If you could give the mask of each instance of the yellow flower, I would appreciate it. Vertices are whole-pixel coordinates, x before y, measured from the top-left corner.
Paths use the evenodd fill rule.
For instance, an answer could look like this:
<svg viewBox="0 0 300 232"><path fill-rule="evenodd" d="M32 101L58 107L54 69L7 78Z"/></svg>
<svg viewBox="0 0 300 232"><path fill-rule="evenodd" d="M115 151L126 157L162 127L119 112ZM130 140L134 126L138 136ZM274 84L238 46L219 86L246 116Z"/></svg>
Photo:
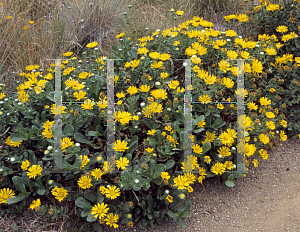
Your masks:
<svg viewBox="0 0 300 232"><path fill-rule="evenodd" d="M165 198L169 201L169 203L173 202L173 197L169 195Z"/></svg>
<svg viewBox="0 0 300 232"><path fill-rule="evenodd" d="M273 112L267 112L266 115L266 117L270 118L274 118L275 116Z"/></svg>
<svg viewBox="0 0 300 232"><path fill-rule="evenodd" d="M154 135L156 131L155 129L151 129L153 130L148 130L148 133L146 134L150 135Z"/></svg>
<svg viewBox="0 0 300 232"><path fill-rule="evenodd" d="M102 169L98 168L97 168L95 169L91 172L91 174L94 178L95 176L96 181L97 180L102 177L102 175L106 174L100 170ZM100 161L102 158L100 155L98 158L97 156L97 161L99 157L101 158Z"/></svg>
<svg viewBox="0 0 300 232"><path fill-rule="evenodd" d="M192 146L193 152L198 153L196 154L201 154L203 152L203 148L202 148L197 144Z"/></svg>
<svg viewBox="0 0 300 232"><path fill-rule="evenodd" d="M168 84L169 88L174 89L176 89L179 84L179 81L175 80L176 81L172 81Z"/></svg>
<svg viewBox="0 0 300 232"><path fill-rule="evenodd" d="M74 147L74 142L71 142L71 139L67 137L68 138L62 138L64 139L60 141L61 143L62 151L63 151L67 150L65 149L71 146Z"/></svg>
<svg viewBox="0 0 300 232"><path fill-rule="evenodd" d="M161 173L161 177L164 181L164 179L168 179L166 180L170 179L170 176L168 172L163 172Z"/></svg>
<svg viewBox="0 0 300 232"><path fill-rule="evenodd" d="M19 145L24 141L22 140L18 141L20 142L12 142L14 141L10 140L10 136L9 136L6 141L5 143L11 146L16 147L18 146L19 148Z"/></svg>
<svg viewBox="0 0 300 232"><path fill-rule="evenodd" d="M225 168L223 164L219 162L215 163L211 168L211 172L215 173L216 175L220 175L218 174L222 175L225 171Z"/></svg>
<svg viewBox="0 0 300 232"><path fill-rule="evenodd" d="M93 109L93 107L95 104L95 102L90 100L89 98L88 100L84 101L84 102L81 106L83 110Z"/></svg>
<svg viewBox="0 0 300 232"><path fill-rule="evenodd" d="M134 86L130 86L127 91L127 92L131 95L138 93L138 89Z"/></svg>
<svg viewBox="0 0 300 232"><path fill-rule="evenodd" d="M123 151L130 149L127 147L128 143L124 141L121 142L121 140L117 140L113 145L113 149L116 151L121 152L125 152Z"/></svg>
<svg viewBox="0 0 300 232"><path fill-rule="evenodd" d="M167 93L162 89L159 89L151 91L151 95L156 99L163 99L163 100L167 98Z"/></svg>
<svg viewBox="0 0 300 232"><path fill-rule="evenodd" d="M158 61L154 61L152 65L151 63L151 68L161 68L163 65L162 61L156 62Z"/></svg>
<svg viewBox="0 0 300 232"><path fill-rule="evenodd" d="M282 141L286 141L287 139L287 135L285 135L285 132L281 130L280 131L280 140Z"/></svg>
<svg viewBox="0 0 300 232"><path fill-rule="evenodd" d="M132 70L133 72L134 68L135 68L139 65L140 61L141 60L134 60L132 61L131 62L131 66L133 69Z"/></svg>
<svg viewBox="0 0 300 232"><path fill-rule="evenodd" d="M252 162L255 168L258 167L258 163L257 159L254 159Z"/></svg>
<svg viewBox="0 0 300 232"><path fill-rule="evenodd" d="M125 157L121 157L119 158L121 159L116 161L116 165L118 169L122 168L122 170L126 170L126 166L128 166L129 162L129 160Z"/></svg>
<svg viewBox="0 0 300 232"><path fill-rule="evenodd" d="M160 53L156 52L150 52L149 55L150 58L155 59L159 59L160 57Z"/></svg>
<svg viewBox="0 0 300 232"><path fill-rule="evenodd" d="M176 13L179 17L180 16L184 14L184 11L176 11Z"/></svg>
<svg viewBox="0 0 300 232"><path fill-rule="evenodd" d="M34 210L35 208L38 209L41 204L41 203L40 199L36 199L38 200L33 200L31 206L30 204L30 209Z"/></svg>
<svg viewBox="0 0 300 232"><path fill-rule="evenodd" d="M227 51L227 55L229 59L236 59L238 55L238 53L232 50L228 50L230 51Z"/></svg>
<svg viewBox="0 0 300 232"><path fill-rule="evenodd" d="M209 164L211 162L211 158L209 156L205 156L204 158L204 162Z"/></svg>
<svg viewBox="0 0 300 232"><path fill-rule="evenodd" d="M139 89L140 91L141 92L148 92L150 90L150 86L146 85L142 85L142 87L141 85Z"/></svg>
<svg viewBox="0 0 300 232"><path fill-rule="evenodd" d="M177 190L183 189L187 189L187 187L189 184L187 182L187 178L184 176L179 175L178 177L174 178L174 186L175 186L179 189Z"/></svg>
<svg viewBox="0 0 300 232"><path fill-rule="evenodd" d="M54 195L56 199L60 202L68 195L67 190L63 188L64 187L59 188L56 186L53 190L52 188L52 192L51 190L53 197Z"/></svg>
<svg viewBox="0 0 300 232"><path fill-rule="evenodd" d="M224 163L224 167L229 170L233 169L233 162L231 161L227 161Z"/></svg>
<svg viewBox="0 0 300 232"><path fill-rule="evenodd" d="M169 76L169 74L165 72L162 72L161 75L162 78L164 79Z"/></svg>
<svg viewBox="0 0 300 232"><path fill-rule="evenodd" d="M30 178L34 178L34 180L36 176L39 175L43 175L41 174L42 170L42 166L41 168L40 165L33 165L28 169L29 173L28 171L27 174L29 177Z"/></svg>
<svg viewBox="0 0 300 232"><path fill-rule="evenodd" d="M92 179L88 176L82 176L78 181L78 186L83 189L86 189L92 187L90 186L94 186L91 184Z"/></svg>
<svg viewBox="0 0 300 232"><path fill-rule="evenodd" d="M81 155L80 156L82 162L80 168L81 169L91 160L87 157L89 156L85 156Z"/></svg>
<svg viewBox="0 0 300 232"><path fill-rule="evenodd" d="M148 149L144 149L149 153L150 153L155 149L151 148L146 148Z"/></svg>
<svg viewBox="0 0 300 232"><path fill-rule="evenodd" d="M121 195L121 193L119 189L117 188L115 187L117 186L109 186L108 189L106 189L105 193L106 197L111 198L112 200L117 198L117 197Z"/></svg>
<svg viewBox="0 0 300 232"><path fill-rule="evenodd" d="M267 144L269 141L269 137L268 136L264 134L260 134L259 138L260 140L263 144Z"/></svg>
<svg viewBox="0 0 300 232"><path fill-rule="evenodd" d="M5 203L7 204L7 199L14 197L15 193L13 192L14 191L8 188L4 188L0 190L0 204Z"/></svg>
<svg viewBox="0 0 300 232"><path fill-rule="evenodd" d="M87 92L83 92L81 89L79 92L75 92L74 91L73 96L77 98L76 101L78 101L84 98L87 98L85 97L86 93Z"/></svg>
<svg viewBox="0 0 300 232"><path fill-rule="evenodd" d="M237 33L233 30L230 30L226 31L225 37L226 36L233 37L237 36ZM234 57L234 59L235 59L235 58Z"/></svg>
<svg viewBox="0 0 300 232"><path fill-rule="evenodd" d="M164 61L169 59L171 56L171 55L164 53L165 54L161 54L159 57L159 59Z"/></svg>
<svg viewBox="0 0 300 232"><path fill-rule="evenodd" d="M221 70L225 73L230 70L230 64L224 60L223 60L218 63L218 64L220 68L220 70Z"/></svg>
<svg viewBox="0 0 300 232"><path fill-rule="evenodd" d="M108 213L109 208L105 208L107 207L107 204L101 203L102 204L98 203L97 204L96 206L95 204L91 211L91 214L93 214L95 218L99 218L100 219L106 217L107 211Z"/></svg>
<svg viewBox="0 0 300 232"><path fill-rule="evenodd" d="M239 14L237 17L238 21L240 22L244 22L248 21L248 16L245 14Z"/></svg>
<svg viewBox="0 0 300 232"><path fill-rule="evenodd" d="M117 214L113 215L113 213L110 213L104 221L106 221L106 224L110 226L110 227L114 226L112 227L117 228L120 227L116 224L115 224L119 218Z"/></svg>
<svg viewBox="0 0 300 232"><path fill-rule="evenodd" d="M121 38L126 34L124 33L120 33L120 34L115 37L117 38Z"/></svg>
<svg viewBox="0 0 300 232"><path fill-rule="evenodd" d="M201 96L200 96L198 100L204 103L212 102L211 101L211 97L210 97L207 95L203 95Z"/></svg>
<svg viewBox="0 0 300 232"><path fill-rule="evenodd" d="M65 53L62 55L67 57L72 55L74 53L70 52L66 52L68 53Z"/></svg>
<svg viewBox="0 0 300 232"><path fill-rule="evenodd" d="M26 161L23 161L21 167L23 170L23 171L27 170L28 166L29 168L30 163L27 159Z"/></svg>
<svg viewBox="0 0 300 232"><path fill-rule="evenodd" d="M94 42L87 44L87 46L85 47L89 48L93 48L97 46L98 44L98 42Z"/></svg>

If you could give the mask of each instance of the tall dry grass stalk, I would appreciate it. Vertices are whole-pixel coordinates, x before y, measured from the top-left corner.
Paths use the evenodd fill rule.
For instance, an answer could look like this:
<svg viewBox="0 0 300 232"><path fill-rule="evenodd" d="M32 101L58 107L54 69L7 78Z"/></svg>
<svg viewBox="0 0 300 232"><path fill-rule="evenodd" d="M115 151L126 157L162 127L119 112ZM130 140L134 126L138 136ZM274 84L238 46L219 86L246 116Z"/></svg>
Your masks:
<svg viewBox="0 0 300 232"><path fill-rule="evenodd" d="M131 0L53 0L48 2L37 0L8 0L1 6L3 10L0 16L0 82L3 76L11 71L18 73L24 72L27 65L34 64L38 64L44 69L48 59L63 58L63 53L72 49L76 52L77 48L82 48L88 43L92 41L98 41L100 45L99 47L102 52L110 46L106 44L112 43L111 38L116 36L115 28L121 20L120 16ZM33 24L29 23L33 20Z"/></svg>

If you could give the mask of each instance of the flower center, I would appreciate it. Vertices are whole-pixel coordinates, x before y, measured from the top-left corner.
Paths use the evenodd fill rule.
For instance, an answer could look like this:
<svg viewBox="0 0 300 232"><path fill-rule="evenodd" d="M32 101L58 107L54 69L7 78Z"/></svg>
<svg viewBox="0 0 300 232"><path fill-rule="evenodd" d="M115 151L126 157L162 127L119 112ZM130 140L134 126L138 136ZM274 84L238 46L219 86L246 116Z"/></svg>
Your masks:
<svg viewBox="0 0 300 232"><path fill-rule="evenodd" d="M9 198L9 194L3 194L2 198L6 200L7 199Z"/></svg>

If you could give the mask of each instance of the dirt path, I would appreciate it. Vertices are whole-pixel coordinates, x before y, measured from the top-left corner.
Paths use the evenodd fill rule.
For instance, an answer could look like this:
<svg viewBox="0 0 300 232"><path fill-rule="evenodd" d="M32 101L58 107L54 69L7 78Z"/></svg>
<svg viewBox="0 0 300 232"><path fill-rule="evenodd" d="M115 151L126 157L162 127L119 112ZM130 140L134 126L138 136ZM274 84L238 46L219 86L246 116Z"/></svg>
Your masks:
<svg viewBox="0 0 300 232"><path fill-rule="evenodd" d="M157 225L155 229L139 229L137 226L132 229L123 225L118 229L108 231L131 231L135 232L142 231L159 231L174 232L181 231L190 232L199 231L206 232L239 231L243 232L252 231L270 232L293 231L300 231L300 143L299 139L288 139L287 141L281 142L275 149L268 151L269 157L266 161L259 159L259 166L255 169L252 167L246 177L234 180L235 186L229 191L224 190L222 185L217 178L209 179L202 184L193 185L194 191L188 198L192 200L191 213L185 220L187 228L180 228L175 222L167 220L161 225ZM209 209L214 213L208 213Z"/></svg>

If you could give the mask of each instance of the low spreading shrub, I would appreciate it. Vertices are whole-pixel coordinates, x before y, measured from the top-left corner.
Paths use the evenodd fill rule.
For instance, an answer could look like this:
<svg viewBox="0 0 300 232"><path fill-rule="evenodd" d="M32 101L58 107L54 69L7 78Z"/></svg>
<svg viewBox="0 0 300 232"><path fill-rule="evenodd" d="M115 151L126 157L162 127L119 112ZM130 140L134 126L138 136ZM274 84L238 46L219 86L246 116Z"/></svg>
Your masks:
<svg viewBox="0 0 300 232"><path fill-rule="evenodd" d="M115 110L114 114L115 132L115 142L112 147L115 153L113 159L109 160L110 145L106 142L109 118L107 118L108 97L107 92L107 58L99 55L96 42L89 43L83 60L79 60L70 52L64 53L65 60L61 61L62 97L63 102L73 102L62 106L56 106L54 97L56 66L52 63L47 70L40 69L38 64L26 66L26 72L19 74L29 80L17 87L18 93L7 99L4 91L0 94L1 102L0 128L2 147L0 169L1 173L0 192L1 212L20 213L26 206L52 220L62 215L70 214L69 209L74 206L79 217L86 218L86 225L97 231L102 231L101 223L117 228L119 223L131 226L136 222L139 227L154 226L154 222L161 223L164 217L168 216L176 220L180 226L185 227L183 220L190 214L191 201L186 199L187 194L193 191L192 185L214 176L221 176L226 190L234 186L233 179L246 175L250 165L258 167L258 159L268 159L267 149L287 139L284 129L288 126L282 114L283 107L279 99L286 99L281 84L285 82L284 76L298 71L299 59L288 56L287 69L278 70L279 75L268 81L268 75L274 71L264 67L272 56L264 52L266 47L277 52L281 47L276 45L274 36L261 41L245 41L232 30L224 32L212 30L213 24L198 17L188 21L175 27L140 38L140 44L135 44L122 33L118 35L121 44L113 47L115 52L108 58L115 59L114 80ZM246 171L233 173L236 168L237 149L234 145L237 141L237 108L233 101L244 92L245 114L239 121L240 127L244 121L245 139L244 152ZM184 98L185 88L192 91L192 100L204 103L227 101L228 104L209 104L193 103L192 108L192 136L190 136L192 151L185 159L185 121ZM56 168L57 152L53 150L54 136L54 114L62 114L62 138L60 142L62 153L62 172L50 173ZM234 59L246 59L244 67L244 89L237 89L236 78L239 72ZM184 63L178 59L190 59L192 66L192 86L185 86ZM180 17L184 12L171 9L173 18ZM275 99L273 92L279 93ZM84 104L76 104L82 100Z"/></svg>

